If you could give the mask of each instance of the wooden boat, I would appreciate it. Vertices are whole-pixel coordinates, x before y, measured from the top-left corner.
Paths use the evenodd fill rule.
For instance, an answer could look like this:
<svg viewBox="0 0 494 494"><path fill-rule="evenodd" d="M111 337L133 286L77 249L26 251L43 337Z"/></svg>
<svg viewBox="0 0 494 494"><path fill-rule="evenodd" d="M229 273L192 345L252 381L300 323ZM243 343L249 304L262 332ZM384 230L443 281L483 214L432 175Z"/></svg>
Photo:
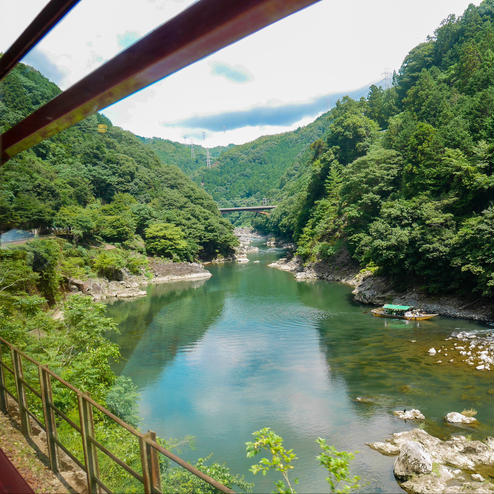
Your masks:
<svg viewBox="0 0 494 494"><path fill-rule="evenodd" d="M370 310L375 317L394 318L409 320L413 320L418 321L430 319L438 315L439 314L430 314L424 313L419 310L415 309L411 306L403 306L397 305L387 304L382 307Z"/></svg>

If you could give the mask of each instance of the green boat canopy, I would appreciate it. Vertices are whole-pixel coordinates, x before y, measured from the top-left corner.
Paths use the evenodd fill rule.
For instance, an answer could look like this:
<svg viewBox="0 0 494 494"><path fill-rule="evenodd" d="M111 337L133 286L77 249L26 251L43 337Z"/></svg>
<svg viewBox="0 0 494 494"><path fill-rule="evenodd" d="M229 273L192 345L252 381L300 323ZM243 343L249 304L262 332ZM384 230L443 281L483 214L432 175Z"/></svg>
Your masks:
<svg viewBox="0 0 494 494"><path fill-rule="evenodd" d="M386 304L382 307L385 309L393 310L398 311L406 311L411 309L413 307L409 306L395 305L390 304Z"/></svg>

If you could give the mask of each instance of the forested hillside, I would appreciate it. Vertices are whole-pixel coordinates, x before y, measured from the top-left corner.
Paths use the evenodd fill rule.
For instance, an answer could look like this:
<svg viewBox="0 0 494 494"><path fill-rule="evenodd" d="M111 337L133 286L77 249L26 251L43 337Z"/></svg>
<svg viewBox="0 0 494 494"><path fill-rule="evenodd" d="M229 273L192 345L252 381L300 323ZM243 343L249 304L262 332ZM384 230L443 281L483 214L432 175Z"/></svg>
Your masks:
<svg viewBox="0 0 494 494"><path fill-rule="evenodd" d="M154 151L162 163L176 166L180 168L183 172L189 176L199 169L207 167L207 152L205 147L196 144L190 145L172 141L156 137L150 138L139 137L142 141ZM220 146L209 148L211 163L214 164L217 160L221 153L233 145L228 146Z"/></svg>
<svg viewBox="0 0 494 494"><path fill-rule="evenodd" d="M489 296L493 293L494 242L492 233L494 214L493 204L494 98L493 72L494 66L494 1L486 0L478 7L470 5L460 18L448 17L430 38L410 51L394 79L393 87L386 90L373 86L365 100L357 101L345 97L329 114L326 134L312 144L310 159L289 171L279 197L282 202L268 220L258 220L258 226L297 242L299 254L307 261L324 260L330 262L342 248L347 248L356 261L393 279L402 286L409 283L420 286L432 293L457 292Z"/></svg>
<svg viewBox="0 0 494 494"><path fill-rule="evenodd" d="M141 237L146 241L146 230L159 224L164 237L167 233L181 240L181 248L166 256L182 259L211 258L218 254L229 254L235 241L229 223L222 219L212 198L184 175L178 168L162 164L153 152L131 133L114 126L102 115L94 115L69 129L10 160L0 170L0 228L4 231L10 228L40 229L46 231L54 228L65 231L72 240L85 243L97 240L133 244L139 243ZM0 126L4 130L59 93L59 89L31 67L21 64L1 83ZM98 133L98 124L107 125L106 133Z"/></svg>
<svg viewBox="0 0 494 494"><path fill-rule="evenodd" d="M235 146L221 154L215 165L212 169L201 169L192 175L193 180L204 185L204 187L220 205L224 206L260 204L264 197L270 200L276 192L276 186L286 169L311 142L320 137L327 126L327 115L323 115L314 122L305 127L300 128L294 131L281 134L261 137L251 142L239 146Z"/></svg>

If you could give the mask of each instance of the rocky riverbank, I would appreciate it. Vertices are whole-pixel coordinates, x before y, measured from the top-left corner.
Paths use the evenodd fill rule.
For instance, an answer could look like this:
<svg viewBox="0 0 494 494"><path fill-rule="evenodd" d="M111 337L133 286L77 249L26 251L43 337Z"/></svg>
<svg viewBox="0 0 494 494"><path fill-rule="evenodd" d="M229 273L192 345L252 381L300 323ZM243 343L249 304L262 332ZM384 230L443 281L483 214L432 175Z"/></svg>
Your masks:
<svg viewBox="0 0 494 494"><path fill-rule="evenodd" d="M204 268L201 264L195 263L178 263L166 262L157 258L149 258L149 276L141 275L133 275L122 269L120 279L111 281L104 278L91 278L84 280L69 278L67 281L68 290L73 293L80 293L92 296L94 300L99 301L110 298L132 298L141 296L145 296L147 292L143 288L150 284L155 284L180 281L204 280L211 277L211 273Z"/></svg>
<svg viewBox="0 0 494 494"><path fill-rule="evenodd" d="M432 494L447 493L456 494L462 492L474 494L489 494L493 492L494 486L493 478L494 460L494 438L490 437L486 441L471 440L462 435L454 436L444 442L421 429L417 428L409 431L396 433L384 442L369 443L368 446L384 455L397 457L394 464L393 472L400 486L407 492L411 494Z"/></svg>
<svg viewBox="0 0 494 494"><path fill-rule="evenodd" d="M432 296L424 293L416 288L401 292L397 291L390 281L369 271L361 270L346 251L342 251L331 264L319 262L308 265L304 265L299 257L283 258L268 266L290 272L295 275L297 280L305 280L318 279L343 282L354 287L353 293L355 300L367 304L381 305L385 303L389 303L419 307L429 313L436 313L444 316L490 322L494 321L493 305L483 300L467 300L449 295L445 296Z"/></svg>
<svg viewBox="0 0 494 494"><path fill-rule="evenodd" d="M250 228L238 227L233 230L235 235L239 241L239 246L235 250L234 261L241 263L248 263L249 261L247 255L253 253L257 253L260 249L256 246L252 246L252 242L255 240L262 240L263 237Z"/></svg>

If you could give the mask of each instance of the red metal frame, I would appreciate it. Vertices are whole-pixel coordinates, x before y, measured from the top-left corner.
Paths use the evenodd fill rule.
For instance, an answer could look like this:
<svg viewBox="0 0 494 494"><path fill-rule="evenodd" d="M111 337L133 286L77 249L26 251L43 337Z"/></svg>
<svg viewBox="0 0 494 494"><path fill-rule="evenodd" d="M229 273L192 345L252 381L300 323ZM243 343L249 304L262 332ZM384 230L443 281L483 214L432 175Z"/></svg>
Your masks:
<svg viewBox="0 0 494 494"><path fill-rule="evenodd" d="M50 31L55 25L81 0L51 0L36 17L31 23L0 59L0 80L7 75L12 68Z"/></svg>
<svg viewBox="0 0 494 494"><path fill-rule="evenodd" d="M319 0L201 0L161 26L42 107L0 136L2 147L1 164L18 153L63 130L90 115L214 52L254 32Z"/></svg>
<svg viewBox="0 0 494 494"><path fill-rule="evenodd" d="M0 494L34 494L34 492L17 470L9 459L0 448Z"/></svg>

